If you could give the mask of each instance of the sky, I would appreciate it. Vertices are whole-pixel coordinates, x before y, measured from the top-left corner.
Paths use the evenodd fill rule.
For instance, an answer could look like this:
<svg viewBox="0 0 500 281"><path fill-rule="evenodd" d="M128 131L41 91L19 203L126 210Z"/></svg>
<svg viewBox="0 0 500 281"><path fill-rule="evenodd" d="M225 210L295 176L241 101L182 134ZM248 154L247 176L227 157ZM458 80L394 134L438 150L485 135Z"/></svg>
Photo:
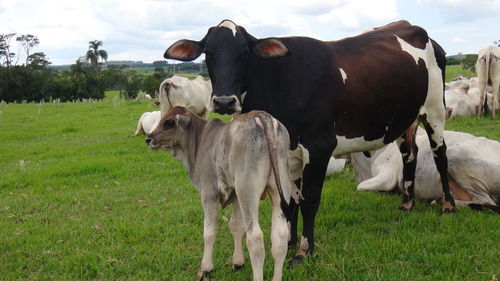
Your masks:
<svg viewBox="0 0 500 281"><path fill-rule="evenodd" d="M475 53L500 39L500 0L306 0L144 0L0 0L0 33L34 34L39 38L40 44L34 51L44 52L53 65L72 64L88 50L88 41L103 40L102 48L108 52L109 60L128 60L148 62L163 60L163 52L178 39L201 40L209 28L227 18L246 28L249 33L258 38L278 36L307 36L322 40L335 40L356 35L372 28L403 19L426 29L430 36L444 48L448 55Z"/></svg>

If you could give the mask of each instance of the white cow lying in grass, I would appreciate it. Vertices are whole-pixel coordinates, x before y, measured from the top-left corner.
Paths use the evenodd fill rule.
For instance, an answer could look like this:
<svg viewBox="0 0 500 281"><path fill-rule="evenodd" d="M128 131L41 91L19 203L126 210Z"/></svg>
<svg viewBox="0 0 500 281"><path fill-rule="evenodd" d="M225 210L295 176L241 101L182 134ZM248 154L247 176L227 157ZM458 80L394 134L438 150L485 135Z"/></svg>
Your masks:
<svg viewBox="0 0 500 281"><path fill-rule="evenodd" d="M132 136L136 136L143 132L146 134L149 134L155 129L161 118L161 111L157 110L159 111L147 112L143 113L140 118L138 122L137 128L135 132Z"/></svg>
<svg viewBox="0 0 500 281"><path fill-rule="evenodd" d="M182 106L206 120L208 117L212 89L210 81L205 81L202 76L197 76L194 80L190 80L187 78L179 76L174 76L167 79L162 82L159 89L159 96L160 106L162 114L166 113L172 108L176 106Z"/></svg>
<svg viewBox="0 0 500 281"><path fill-rule="evenodd" d="M445 99L447 107L447 117L452 118L455 116L476 116L482 108L481 103L481 98L479 85L477 77L470 78L460 77L455 80L446 84L445 91ZM492 93L486 93L487 97L487 105L489 109L498 108L498 100L493 98ZM487 86L485 89L488 91L493 91L492 87Z"/></svg>
<svg viewBox="0 0 500 281"><path fill-rule="evenodd" d="M496 196L500 195L500 143L483 137L478 137L465 133L450 131L445 131L444 136L447 141L448 171L451 191L457 203L473 207L482 206L498 210ZM367 190L390 191L398 188L401 192L402 173L403 165L399 151L396 144L392 143L372 154L371 158L367 158L361 153L351 153L351 159L358 182L358 190ZM436 170L432 154L424 131L420 128L417 134L416 141L419 148L415 182L415 197L426 200L436 200L441 198L442 194L440 177Z"/></svg>
<svg viewBox="0 0 500 281"><path fill-rule="evenodd" d="M292 179L293 181L302 177L303 170L309 162L309 154L307 150L300 143L296 149L289 152L289 166ZM329 177L334 174L339 173L343 171L347 162L347 159L338 159L331 157L327 167L327 171L326 172L325 177Z"/></svg>

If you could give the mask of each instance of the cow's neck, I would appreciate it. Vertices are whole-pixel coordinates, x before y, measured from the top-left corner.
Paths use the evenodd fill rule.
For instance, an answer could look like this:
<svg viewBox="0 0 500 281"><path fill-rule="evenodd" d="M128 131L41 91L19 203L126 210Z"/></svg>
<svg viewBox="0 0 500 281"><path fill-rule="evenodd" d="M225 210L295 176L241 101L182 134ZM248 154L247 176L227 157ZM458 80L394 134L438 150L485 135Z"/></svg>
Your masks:
<svg viewBox="0 0 500 281"><path fill-rule="evenodd" d="M180 147L174 149L174 157L183 163L191 178L195 177L194 176L195 171L194 169L198 152L199 147L201 142L201 136L204 128L207 122L206 120L192 116L190 125L186 134L186 140L182 141Z"/></svg>

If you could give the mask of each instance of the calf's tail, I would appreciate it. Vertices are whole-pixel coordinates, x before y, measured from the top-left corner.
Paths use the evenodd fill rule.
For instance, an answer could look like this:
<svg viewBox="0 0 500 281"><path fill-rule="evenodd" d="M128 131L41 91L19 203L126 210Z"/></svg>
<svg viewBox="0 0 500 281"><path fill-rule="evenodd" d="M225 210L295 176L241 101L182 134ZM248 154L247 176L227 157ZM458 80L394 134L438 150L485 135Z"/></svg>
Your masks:
<svg viewBox="0 0 500 281"><path fill-rule="evenodd" d="M264 133L266 138L268 150L271 162L271 167L275 178L278 191L280 198L280 206L288 222L291 218L291 211L288 203L284 196L283 191L281 180L279 172L278 159L278 150L276 141L278 132L277 121L269 115L259 115L257 117L262 124L264 128Z"/></svg>

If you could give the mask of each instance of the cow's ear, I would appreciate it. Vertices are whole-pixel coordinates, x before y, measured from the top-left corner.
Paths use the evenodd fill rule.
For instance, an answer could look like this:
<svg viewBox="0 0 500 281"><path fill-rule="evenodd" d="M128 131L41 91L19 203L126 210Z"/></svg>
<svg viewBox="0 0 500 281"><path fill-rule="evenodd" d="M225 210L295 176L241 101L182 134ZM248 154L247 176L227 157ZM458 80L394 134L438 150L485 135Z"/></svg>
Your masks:
<svg viewBox="0 0 500 281"><path fill-rule="evenodd" d="M177 114L176 117L176 124L178 127L187 128L185 127L189 126L191 120L190 116L179 114Z"/></svg>
<svg viewBox="0 0 500 281"><path fill-rule="evenodd" d="M276 38L267 38L269 39L264 39L258 40L253 49L256 54L261 57L265 58L269 58L285 56L289 54L289 49L284 45L282 41Z"/></svg>
<svg viewBox="0 0 500 281"><path fill-rule="evenodd" d="M203 46L200 42L189 40L184 39L176 42L167 49L164 54L164 59L174 59L184 61L191 61L195 59L200 56L203 50Z"/></svg>

